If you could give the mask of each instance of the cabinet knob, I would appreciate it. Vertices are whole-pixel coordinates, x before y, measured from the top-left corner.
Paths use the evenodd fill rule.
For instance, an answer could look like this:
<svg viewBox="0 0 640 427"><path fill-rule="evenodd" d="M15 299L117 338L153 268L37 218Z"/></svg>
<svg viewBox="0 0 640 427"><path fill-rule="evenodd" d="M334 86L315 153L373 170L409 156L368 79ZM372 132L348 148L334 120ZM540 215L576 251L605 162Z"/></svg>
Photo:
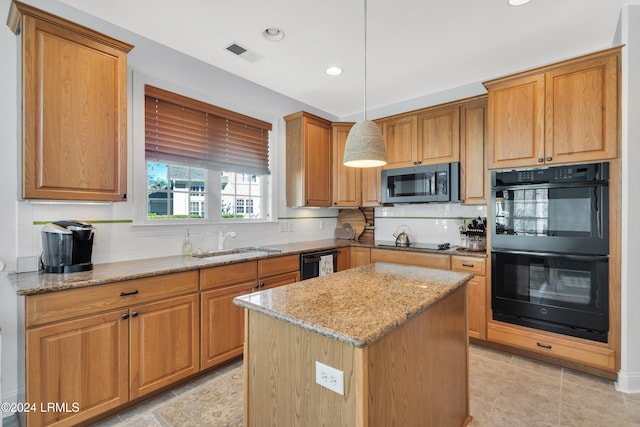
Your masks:
<svg viewBox="0 0 640 427"><path fill-rule="evenodd" d="M137 318L139 314L137 311L134 311L131 315L132 318Z"/></svg>
<svg viewBox="0 0 640 427"><path fill-rule="evenodd" d="M259 284L260 289L261 288L265 286L265 284L266 283L262 282L260 283Z"/></svg>
<svg viewBox="0 0 640 427"><path fill-rule="evenodd" d="M125 313L126 314L122 314L121 318L123 319L121 320L127 320L129 318L129 314Z"/></svg>
<svg viewBox="0 0 640 427"><path fill-rule="evenodd" d="M546 161L552 161L552 157L550 156L546 158Z"/></svg>
<svg viewBox="0 0 640 427"><path fill-rule="evenodd" d="M121 199L127 199L127 195L128 194L124 193L120 195Z"/></svg>
<svg viewBox="0 0 640 427"><path fill-rule="evenodd" d="M543 158L539 158L537 159L538 163L541 163L545 160Z"/></svg>
<svg viewBox="0 0 640 427"><path fill-rule="evenodd" d="M417 163L418 165L422 164L422 161L417 161Z"/></svg>

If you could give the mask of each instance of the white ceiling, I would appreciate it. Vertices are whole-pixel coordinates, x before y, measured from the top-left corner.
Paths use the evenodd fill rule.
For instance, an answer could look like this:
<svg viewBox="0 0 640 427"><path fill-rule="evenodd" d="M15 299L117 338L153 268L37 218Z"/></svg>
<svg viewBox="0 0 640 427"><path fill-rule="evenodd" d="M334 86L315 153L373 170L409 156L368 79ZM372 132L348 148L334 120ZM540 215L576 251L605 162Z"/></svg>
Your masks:
<svg viewBox="0 0 640 427"><path fill-rule="evenodd" d="M364 102L364 0L134 0L60 0L66 4L331 114L341 118L362 113ZM507 0L367 0L367 109L374 109L505 75L612 46L621 6L630 0L536 0L519 7L508 6ZM260 57L251 62L224 49L234 41ZM284 41L268 41L261 36L264 29L273 26L281 28L285 33ZM326 76L325 69L332 65L343 67L344 73L337 77Z"/></svg>

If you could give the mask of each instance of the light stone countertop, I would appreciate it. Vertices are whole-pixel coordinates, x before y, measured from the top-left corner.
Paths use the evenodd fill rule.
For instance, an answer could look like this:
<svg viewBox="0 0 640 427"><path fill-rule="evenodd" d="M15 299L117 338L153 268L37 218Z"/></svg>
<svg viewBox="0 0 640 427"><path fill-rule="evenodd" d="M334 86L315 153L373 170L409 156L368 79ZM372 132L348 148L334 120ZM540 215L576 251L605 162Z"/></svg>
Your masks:
<svg viewBox="0 0 640 427"><path fill-rule="evenodd" d="M200 258L178 255L98 264L94 264L93 270L82 272L60 274L56 273L33 272L16 274L12 273L7 276L18 295L30 295L112 283L122 281L211 267L226 265L236 263L283 256L342 247L357 246L375 248L374 242L363 242L331 239L323 240L270 245L264 245L264 247L279 249L281 253L254 253L222 255L208 258ZM442 251L410 249L400 247L396 250L408 250L420 252L436 253L446 255L460 255L482 257L486 257L486 253L461 253L454 248Z"/></svg>
<svg viewBox="0 0 640 427"><path fill-rule="evenodd" d="M357 347L366 347L465 284L474 275L463 273L386 263L374 263L366 266L350 269L327 276L319 277L234 298L235 304L296 325Z"/></svg>

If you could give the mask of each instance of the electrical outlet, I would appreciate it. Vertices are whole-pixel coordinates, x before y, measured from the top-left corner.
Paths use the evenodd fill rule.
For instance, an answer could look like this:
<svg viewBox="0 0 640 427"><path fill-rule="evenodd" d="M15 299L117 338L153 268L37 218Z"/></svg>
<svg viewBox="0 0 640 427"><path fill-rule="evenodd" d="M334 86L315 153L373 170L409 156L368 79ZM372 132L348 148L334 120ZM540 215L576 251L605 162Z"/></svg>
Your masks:
<svg viewBox="0 0 640 427"><path fill-rule="evenodd" d="M316 362L316 383L332 391L344 396L344 372L337 369L317 361Z"/></svg>
<svg viewBox="0 0 640 427"><path fill-rule="evenodd" d="M287 232L288 230L288 226L286 221L280 221L279 224L279 231L282 232Z"/></svg>

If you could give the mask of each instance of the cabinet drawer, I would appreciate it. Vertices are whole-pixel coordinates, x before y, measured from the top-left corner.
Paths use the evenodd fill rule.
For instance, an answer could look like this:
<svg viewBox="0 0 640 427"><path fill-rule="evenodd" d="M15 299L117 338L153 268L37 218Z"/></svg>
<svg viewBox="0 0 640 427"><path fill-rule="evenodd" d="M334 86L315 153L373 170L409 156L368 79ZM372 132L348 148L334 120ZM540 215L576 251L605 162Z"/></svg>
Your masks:
<svg viewBox="0 0 640 427"><path fill-rule="evenodd" d="M478 275L485 276L485 270L486 260L483 258L472 257L458 256L451 256L451 269L454 271L466 272Z"/></svg>
<svg viewBox="0 0 640 427"><path fill-rule="evenodd" d="M384 262L395 263L441 269L450 269L450 256L415 252L411 252L403 250L383 249L371 249L371 262Z"/></svg>
<svg viewBox="0 0 640 427"><path fill-rule="evenodd" d="M200 290L216 288L229 285L253 281L257 283L257 262L251 261L217 267L213 267L200 270Z"/></svg>
<svg viewBox="0 0 640 427"><path fill-rule="evenodd" d="M487 330L488 340L494 342L573 362L594 367L613 372L615 368L615 351L597 343L589 344L577 339L558 337L557 335L547 334L521 327L494 323L489 323Z"/></svg>
<svg viewBox="0 0 640 427"><path fill-rule="evenodd" d="M300 271L295 272L287 273L281 275L268 277L270 278L261 279L260 284L260 290L264 290L280 286L291 284L300 281Z"/></svg>
<svg viewBox="0 0 640 427"><path fill-rule="evenodd" d="M296 254L297 255L292 255L258 260L258 276L262 278L270 276L299 271L300 269L300 255Z"/></svg>
<svg viewBox="0 0 640 427"><path fill-rule="evenodd" d="M176 296L198 291L198 270L137 279L107 284L27 296L25 300L25 322L27 328L56 321L94 314L104 311L125 307L166 297Z"/></svg>

